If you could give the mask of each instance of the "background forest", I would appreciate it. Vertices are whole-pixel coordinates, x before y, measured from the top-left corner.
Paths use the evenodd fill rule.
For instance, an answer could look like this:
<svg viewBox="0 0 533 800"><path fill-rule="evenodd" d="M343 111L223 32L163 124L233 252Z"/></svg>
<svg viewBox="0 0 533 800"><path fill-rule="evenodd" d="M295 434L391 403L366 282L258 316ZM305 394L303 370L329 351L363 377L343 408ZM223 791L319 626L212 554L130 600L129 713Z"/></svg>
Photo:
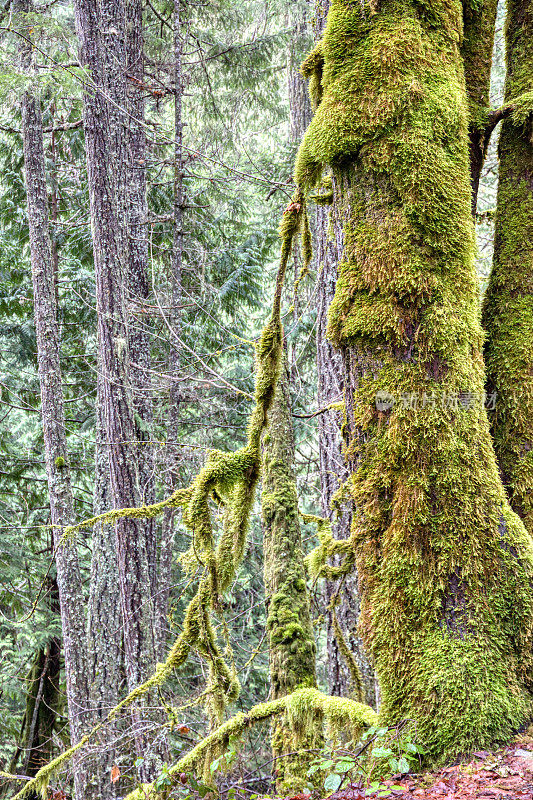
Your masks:
<svg viewBox="0 0 533 800"><path fill-rule="evenodd" d="M280 247L279 222L294 193L293 164L312 111L300 65L322 31L325 9L306 0L183 0L115 0L96 2L6 0L0 7L0 312L2 316L0 359L0 771L23 777L0 784L0 796L11 797L45 764L91 730L164 663L194 603L208 547L187 518L190 497L147 518L108 519L64 534L65 527L113 509L154 506L195 481L210 450L231 453L246 449L260 397L261 351L255 348L273 305ZM306 577L302 559L323 541L324 517L332 521L335 539L348 538L353 510L341 488L347 476L343 455L343 384L340 361L325 338L326 314L336 282L329 267L328 179L307 207L314 255L307 266L305 245L291 253L280 303L285 339L280 381L261 451L264 463L260 491L217 484L205 505L205 516L225 531L226 508L251 503L243 563L234 551L235 574L218 575L224 590L188 659L101 726L84 749L50 776L54 797L113 798L152 780L165 796L205 796L211 773L223 798L273 793L272 760L288 749L282 728L266 719L249 731L240 750L230 736L228 757L213 751L206 775L176 790L167 770L225 719L305 685L379 708L379 688L355 627L359 611L357 576L325 571L326 581ZM497 126L482 165L476 218L481 293L486 290L492 264L498 181ZM490 89L491 108L503 106L505 77L504 2L497 9ZM312 789L314 779L292 759L277 774L293 789ZM412 730L396 770L405 773L424 750ZM323 754L325 743L309 723L304 749ZM123 38L116 30L121 13L128 21ZM291 590L281 567L291 562ZM237 675L241 687L238 699L230 686ZM325 789L338 789L337 774Z"/></svg>

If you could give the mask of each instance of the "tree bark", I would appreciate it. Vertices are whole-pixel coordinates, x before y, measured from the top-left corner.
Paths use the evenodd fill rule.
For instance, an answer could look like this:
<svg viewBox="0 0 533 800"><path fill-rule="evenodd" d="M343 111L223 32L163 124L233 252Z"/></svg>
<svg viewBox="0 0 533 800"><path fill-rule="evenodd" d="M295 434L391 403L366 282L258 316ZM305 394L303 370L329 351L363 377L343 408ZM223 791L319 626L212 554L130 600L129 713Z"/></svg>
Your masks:
<svg viewBox="0 0 533 800"><path fill-rule="evenodd" d="M63 527L74 522L74 513L66 435L54 274L49 226L49 212L45 168L42 119L40 101L34 93L26 91L22 101L22 129L33 292L39 380L41 392L41 409L51 515L65 657L65 669L70 732L73 744L81 738L85 724L88 701L84 632L85 609L76 540L74 536L63 539ZM80 800L84 797L85 779L77 758L75 764L75 796ZM22 63L27 70L31 65L31 47L24 44L22 48ZM17 11L26 12L32 10L28 0L20 0L15 7Z"/></svg>
<svg viewBox="0 0 533 800"><path fill-rule="evenodd" d="M155 502L154 450L150 442L153 423L153 405L151 383L151 333L143 314L144 305L150 296L150 285L148 261L148 237L147 226L148 214L146 172L147 146L145 128L136 121L144 122L144 55L143 10L142 0L126 0L127 23L126 62L128 85L128 172L127 176L128 218L128 266L129 350L134 413L135 436L139 474L140 502L148 506ZM155 599L158 590L156 529L154 520L147 520L139 524L139 532L145 540L150 575L152 595Z"/></svg>
<svg viewBox="0 0 533 800"><path fill-rule="evenodd" d="M529 531L533 533L533 353L531 345L533 334L533 100L529 115L521 119L509 119L503 122L499 146L499 179L493 267L484 305L483 324L488 336L485 349L487 368L487 390L490 399L490 418L495 448L501 473L512 507L522 518ZM526 92L533 92L533 12L529 2L514 0L508 3L506 35L507 55L506 103L511 103Z"/></svg>
<svg viewBox="0 0 533 800"><path fill-rule="evenodd" d="M183 136L182 103L184 89L182 63L183 37L182 9L180 0L175 0L173 18L174 94L174 184L173 217L174 228L172 258L170 279L171 309L169 320L172 330L178 332L180 321L179 308L182 302L183 230L184 187L183 180ZM180 352L178 342L171 337L169 365L170 380L168 416L166 460L167 490L169 494L175 491L180 477L180 468L181 458L178 443L181 397L180 386L175 379L180 375ZM167 510L164 514L159 554L160 585L157 597L157 613L161 658L165 650L168 627L167 617L172 577L172 558L175 534L174 530L176 510Z"/></svg>
<svg viewBox="0 0 533 800"><path fill-rule="evenodd" d="M93 86L84 99L84 125L94 253L98 323L98 381L97 385L98 427L104 439L96 445L103 447L108 465L111 497L113 508L138 507L140 499L135 425L130 373L128 315L125 291L127 283L127 163L126 10L125 1L75 0L75 12L81 64L90 70ZM132 519L122 519L116 523L119 585L124 639L124 660L128 689L132 690L154 671L156 660L152 624L153 620L148 548L143 525ZM133 712L136 729L136 747L139 756L146 757L146 740L140 729L140 717L138 707Z"/></svg>
<svg viewBox="0 0 533 800"><path fill-rule="evenodd" d="M61 648L61 643L59 637L53 637L37 651L26 680L26 704L21 726L21 733L18 747L11 761L9 772L15 773L22 753L21 770L24 775L34 777L41 767L48 763L53 758L53 735L60 712ZM49 578L46 582L51 612L60 613L57 581ZM29 795L30 800L38 800L37 795ZM0 789L0 797L6 796L6 792Z"/></svg>
<svg viewBox="0 0 533 800"><path fill-rule="evenodd" d="M337 264L342 250L343 228L328 206L317 205L316 216L317 291L318 314L316 338L318 387L317 396L318 408L325 408L334 403L342 403L344 396L344 382L342 356L327 339L327 326L328 310L334 296L337 273ZM354 506L348 496L335 502L339 491L348 481L350 469L343 455L343 411L331 409L318 416L321 499L322 516L331 520L333 536L338 539L346 539L350 534ZM324 598L327 609L334 604L337 621L346 642L358 665L361 675L366 703L378 707L379 688L357 629L360 607L357 572L355 570L339 581L326 580ZM341 651L335 632L333 611L326 616L326 626L328 661L328 681L330 694L347 697L353 692L352 676ZM314 27L315 39L319 40L323 33L329 8L329 0L318 0L315 5Z"/></svg>
<svg viewBox="0 0 533 800"><path fill-rule="evenodd" d="M285 356L282 366L273 404L269 414L268 428L263 438L262 509L265 589L267 597L267 629L269 640L270 685L271 699L278 699L299 688L316 686L316 673L315 669L316 647L310 611L300 527L294 467L294 440L288 364ZM290 728L283 718L272 723L272 750L276 760L274 768L278 790L294 790L305 781L305 769L306 755L287 758L286 754L295 750ZM319 727L321 720L316 725L309 723L308 740L301 746L305 750L318 746L320 738Z"/></svg>
<svg viewBox="0 0 533 800"><path fill-rule="evenodd" d="M483 401L484 375L471 205L466 87L458 43L463 20L459 6L435 1L429 9L414 0L401 4L386 0L379 4L332 0L325 37L306 67L321 84L322 100L300 149L295 175L300 186L313 183L323 163L333 168L336 210L343 229L343 251L329 321L329 336L343 353L350 463L356 466L348 482L356 510L352 533L362 596L360 630L375 663L382 696L381 716L386 723L411 718L431 760L441 760L506 739L531 715L532 539L510 508L498 474Z"/></svg>

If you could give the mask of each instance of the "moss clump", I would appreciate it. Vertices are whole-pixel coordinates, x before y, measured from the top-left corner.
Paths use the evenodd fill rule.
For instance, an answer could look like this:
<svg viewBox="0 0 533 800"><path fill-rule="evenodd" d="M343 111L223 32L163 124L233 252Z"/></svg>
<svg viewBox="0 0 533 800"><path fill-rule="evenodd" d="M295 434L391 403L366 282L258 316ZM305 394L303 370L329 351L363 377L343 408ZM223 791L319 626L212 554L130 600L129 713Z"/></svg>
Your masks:
<svg viewBox="0 0 533 800"><path fill-rule="evenodd" d="M515 108L512 117L503 123L499 148L500 160L494 262L483 309L483 323L487 332L486 355L488 392L496 397L490 414L494 443L501 472L513 507L523 519L529 531L533 534L533 20L529 12L524 13L524 3L513 0L508 5L506 103Z"/></svg>
<svg viewBox="0 0 533 800"><path fill-rule="evenodd" d="M320 570L337 551L345 559L339 570L349 570L355 557L362 593L360 632L374 662L382 694L381 718L391 724L410 717L433 762L506 740L532 713L531 672L533 540L509 507L497 470L483 399L484 371L474 252L468 144L469 111L461 54L463 7L458 1L384 0L374 15L358 1L333 0L324 37L319 46L322 99L297 156L296 180L310 189L326 164L334 173L336 214L343 227L344 244L335 296L329 314L329 336L344 352L349 371L345 401L350 440L347 456L355 468L348 485L356 509L350 541L336 544L324 533L321 546L310 560ZM377 402L386 395L392 403Z"/></svg>

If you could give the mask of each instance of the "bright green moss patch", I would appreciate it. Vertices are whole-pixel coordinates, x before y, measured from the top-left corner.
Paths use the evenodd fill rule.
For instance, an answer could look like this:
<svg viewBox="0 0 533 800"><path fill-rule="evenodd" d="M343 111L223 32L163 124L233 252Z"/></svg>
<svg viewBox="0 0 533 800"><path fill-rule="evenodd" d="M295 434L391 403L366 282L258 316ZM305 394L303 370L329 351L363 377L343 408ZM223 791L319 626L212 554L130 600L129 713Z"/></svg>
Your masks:
<svg viewBox="0 0 533 800"><path fill-rule="evenodd" d="M284 361L269 416L268 433L263 439L262 510L265 590L267 598L267 631L269 639L270 693L274 700L304 687L316 687L315 659L316 648L310 611L300 527L294 465L294 440L288 368ZM307 727L296 743L293 730L285 715L272 721L272 751L276 760L275 769L277 790L281 793L300 790L306 786L307 754L287 757L300 748L307 751L321 747L322 719L312 716Z"/></svg>

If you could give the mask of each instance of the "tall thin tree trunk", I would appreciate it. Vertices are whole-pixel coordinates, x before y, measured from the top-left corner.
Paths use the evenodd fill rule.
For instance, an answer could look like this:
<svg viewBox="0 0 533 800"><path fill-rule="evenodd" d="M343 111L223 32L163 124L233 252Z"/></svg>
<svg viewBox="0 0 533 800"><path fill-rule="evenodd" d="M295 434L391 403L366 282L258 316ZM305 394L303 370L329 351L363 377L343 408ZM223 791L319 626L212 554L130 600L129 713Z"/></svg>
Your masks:
<svg viewBox="0 0 533 800"><path fill-rule="evenodd" d="M72 742L77 742L82 736L88 705L84 632L85 609L76 540L74 536L63 539L63 527L74 522L73 500L66 435L55 286L49 223L49 211L45 169L42 119L40 101L34 93L27 91L22 99L22 127L32 278L34 298L34 310L45 456L54 544L65 658L65 670L70 731ZM75 772L75 792L77 800L84 798L85 779L77 758ZM31 65L31 47L22 45L22 59L25 69ZM18 11L27 12L32 9L28 0L22 0L14 6Z"/></svg>
<svg viewBox="0 0 533 800"><path fill-rule="evenodd" d="M272 700L284 696L299 688L316 686L316 648L310 611L302 546L294 466L295 448L288 364L285 356L273 404L269 414L268 428L263 439L262 515L263 527L265 589L267 597L267 630L269 638L270 683ZM272 750L276 761L274 769L279 790L294 790L306 780L301 757L286 757L294 750L292 733L285 719L272 722ZM302 749L317 747L320 738L319 727L322 721L318 720L316 726L309 721L308 740Z"/></svg>
<svg viewBox="0 0 533 800"><path fill-rule="evenodd" d="M87 650L91 713L93 726L105 719L110 710L118 704L122 660L121 638L122 625L118 572L116 526L98 524L93 528L91 570L87 625ZM111 721L98 735L98 746L96 755L91 764L86 792L87 800L110 800L116 796L115 786L110 779L111 770L115 760L114 742L116 734L115 724ZM111 504L108 462L100 426L100 415L97 414L95 461L94 513L99 514L108 510Z"/></svg>
<svg viewBox="0 0 533 800"><path fill-rule="evenodd" d="M318 408L323 409L334 403L342 403L344 396L344 382L342 356L327 339L328 310L334 296L337 273L337 265L342 249L343 230L330 206L317 205L316 216L317 289L318 315L316 337L318 387L317 394ZM334 613L345 641L357 663L361 674L365 701L374 707L378 705L379 688L357 629L360 607L357 572L355 570L340 580L325 580L325 604L331 609L326 618L329 690L332 695L349 696L354 687L351 673L336 635ZM343 414L341 410L329 409L318 418L321 497L322 514L331 521L333 534L336 539L346 539L350 534L353 512L353 505L349 496L338 498L338 492L348 481L350 470L343 452ZM315 2L314 29L315 37L318 41L323 34L330 0Z"/></svg>
<svg viewBox="0 0 533 800"><path fill-rule="evenodd" d="M142 312L150 294L148 255L147 220L148 216L146 170L147 146L145 128L136 121L144 122L144 58L143 5L142 0L127 0L127 29L126 52L128 87L128 172L127 177L128 221L128 297L130 314L129 319L129 353L131 364L131 380L133 397L135 433L139 474L140 500L145 505L155 503L154 449L150 443L153 423L153 405L151 389L151 334ZM152 591L154 598L158 590L157 563L157 546L154 520L147 520L139 525L139 530L146 543Z"/></svg>
<svg viewBox="0 0 533 800"><path fill-rule="evenodd" d="M94 253L98 323L98 370L97 403L100 416L97 427L104 439L97 446L103 446L108 463L112 504L116 508L138 506L140 498L134 413L130 380L128 314L125 294L127 274L127 199L126 24L125 1L74 0L81 63L90 69L94 87L84 97L84 122ZM142 525L133 520L121 519L117 524L118 567L121 609L124 633L124 661L128 687L131 691L153 672L156 660L152 626L153 617L148 551ZM136 722L136 746L139 755L146 756L146 740L140 729L140 714L134 710L133 715Z"/></svg>
<svg viewBox="0 0 533 800"><path fill-rule="evenodd" d="M494 261L484 306L483 324L487 333L486 354L490 417L495 448L501 473L513 509L521 516L529 531L533 533L533 102L530 101L530 114L503 122L499 146L499 172ZM507 58L506 103L510 104L526 92L533 92L533 11L530 3L523 0L510 0L507 5L508 16L506 30Z"/></svg>
<svg viewBox="0 0 533 800"><path fill-rule="evenodd" d="M183 32L182 9L180 0L175 0L173 19L174 95L174 194L173 213L174 233L170 280L171 294L171 312L169 318L170 326L177 332L179 328L180 316L179 308L182 302L183 226L184 187L183 182L183 153L182 149L183 137L182 102L184 90L182 61L183 43ZM180 476L180 451L177 443L179 430L181 395L179 384L174 379L178 378L180 369L180 352L177 342L171 339L169 370L171 378L169 396L166 458L167 492L172 493L175 489ZM168 627L167 617L172 575L172 559L174 540L175 510L168 510L164 515L159 554L159 565L160 583L157 599L157 611L160 657L164 654Z"/></svg>
<svg viewBox="0 0 533 800"><path fill-rule="evenodd" d="M437 0L430 8L412 0L401 4L388 0L379 4L332 0L325 39L306 64L324 94L299 153L296 174L299 185L312 183L324 162L334 170L335 206L345 235L335 294L329 317L329 337L343 352L350 465L355 466L349 484L356 511L352 532L362 595L361 631L375 662L382 695L381 717L390 723L412 718L431 758L442 759L506 739L531 713L531 668L533 541L510 508L498 473L483 401L484 375L471 205L467 101L459 43L462 20L462 7Z"/></svg>

